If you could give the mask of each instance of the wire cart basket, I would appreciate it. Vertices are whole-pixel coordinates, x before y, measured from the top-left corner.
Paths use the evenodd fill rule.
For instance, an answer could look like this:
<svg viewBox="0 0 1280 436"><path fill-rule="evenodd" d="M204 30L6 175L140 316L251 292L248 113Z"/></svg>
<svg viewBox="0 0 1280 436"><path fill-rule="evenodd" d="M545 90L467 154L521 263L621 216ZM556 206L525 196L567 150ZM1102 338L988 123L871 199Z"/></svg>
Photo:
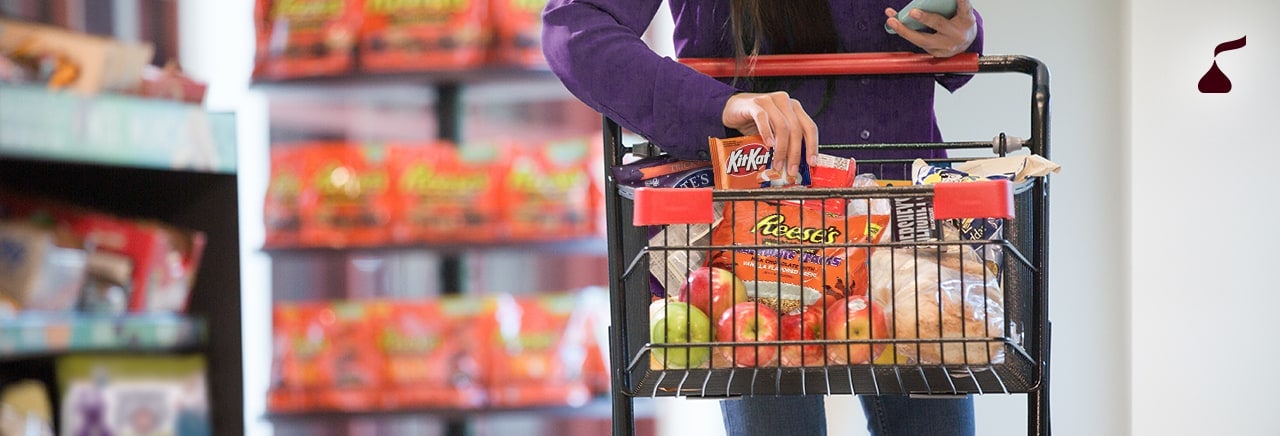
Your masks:
<svg viewBox="0 0 1280 436"><path fill-rule="evenodd" d="M614 436L634 434L634 397L678 397L724 398L758 395L912 395L1027 394L1028 434L1050 435L1049 415L1048 224L1048 177L1036 177L1024 182L984 181L927 185L836 188L734 190L641 188L624 186L607 173L606 202L611 311L610 342ZM820 150L859 148L926 150L987 149L1003 157L1012 142L1041 157L1049 158L1048 71L1044 64L1030 57L963 54L944 59L909 53L863 53L859 54L758 56L750 73L756 76L1023 73L1031 78L1030 137L1024 141L1001 134L993 141L819 146ZM645 154L641 146L624 147L620 126L604 118L605 168L622 165L624 153ZM733 76L735 63L724 59L687 59L680 61L710 76ZM691 277L677 298L677 282L667 282L665 299L654 296L651 280ZM739 282L723 277L717 283L713 267L733 272ZM965 159L949 158L929 161L940 166ZM796 280L826 283L816 291ZM713 278L694 284L699 269ZM744 301L736 289L740 286L751 291ZM857 164L903 162L857 160ZM972 232L973 227L999 231Z"/></svg>

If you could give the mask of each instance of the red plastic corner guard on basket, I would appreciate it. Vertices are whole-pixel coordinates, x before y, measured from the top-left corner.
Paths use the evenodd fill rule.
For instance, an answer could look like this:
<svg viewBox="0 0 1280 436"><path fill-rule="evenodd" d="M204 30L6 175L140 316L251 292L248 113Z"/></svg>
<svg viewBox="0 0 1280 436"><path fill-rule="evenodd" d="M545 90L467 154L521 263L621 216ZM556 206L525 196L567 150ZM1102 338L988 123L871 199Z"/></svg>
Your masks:
<svg viewBox="0 0 1280 436"><path fill-rule="evenodd" d="M633 225L640 226L647 225L712 223L714 219L712 196L712 188L646 188L635 189L634 201Z"/></svg>
<svg viewBox="0 0 1280 436"><path fill-rule="evenodd" d="M944 183L934 184L934 219L985 218L1003 218L1010 219L1014 217L1014 211L1012 185L1008 180L991 180L987 181Z"/></svg>

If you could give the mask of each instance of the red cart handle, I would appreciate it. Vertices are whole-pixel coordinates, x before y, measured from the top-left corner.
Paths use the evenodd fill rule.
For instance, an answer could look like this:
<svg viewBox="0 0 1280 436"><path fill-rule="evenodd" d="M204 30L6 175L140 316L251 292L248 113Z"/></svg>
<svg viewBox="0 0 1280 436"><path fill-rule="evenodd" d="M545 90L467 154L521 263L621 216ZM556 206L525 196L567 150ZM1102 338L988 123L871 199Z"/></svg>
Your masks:
<svg viewBox="0 0 1280 436"><path fill-rule="evenodd" d="M934 219L985 218L1003 218L1010 219L1014 217L1013 190L1012 183L1007 180L987 180L968 182L940 183L932 185L934 214ZM632 224L637 226L675 224L710 224L714 221L712 188L645 188L635 189Z"/></svg>
<svg viewBox="0 0 1280 436"><path fill-rule="evenodd" d="M978 73L978 53L963 53L947 58L939 58L926 54L903 52L883 53L796 54L778 55L759 55L746 65L744 76L766 77L777 76L850 75L939 73ZM680 62L704 74L714 77L734 77L737 69L735 60L730 58L684 58Z"/></svg>

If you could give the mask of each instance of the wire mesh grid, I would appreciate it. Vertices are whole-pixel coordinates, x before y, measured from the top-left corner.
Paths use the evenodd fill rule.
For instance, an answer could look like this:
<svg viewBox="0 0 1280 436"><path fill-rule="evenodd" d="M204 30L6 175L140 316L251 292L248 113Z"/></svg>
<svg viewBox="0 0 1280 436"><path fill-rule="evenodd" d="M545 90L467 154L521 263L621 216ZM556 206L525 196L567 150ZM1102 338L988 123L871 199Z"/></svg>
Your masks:
<svg viewBox="0 0 1280 436"><path fill-rule="evenodd" d="M1032 319L1034 266L1023 253L1031 251L1029 219L930 220L933 190L926 186L819 190L716 191L717 222L709 225L672 224L632 236L631 257L620 288L629 302L626 322L636 348L628 357L625 395L723 397L746 395L875 394L925 394L938 395L1030 392L1038 388L1041 370L1027 350L1025 327ZM1015 212L1031 207L1029 190L1020 188L1013 197Z"/></svg>

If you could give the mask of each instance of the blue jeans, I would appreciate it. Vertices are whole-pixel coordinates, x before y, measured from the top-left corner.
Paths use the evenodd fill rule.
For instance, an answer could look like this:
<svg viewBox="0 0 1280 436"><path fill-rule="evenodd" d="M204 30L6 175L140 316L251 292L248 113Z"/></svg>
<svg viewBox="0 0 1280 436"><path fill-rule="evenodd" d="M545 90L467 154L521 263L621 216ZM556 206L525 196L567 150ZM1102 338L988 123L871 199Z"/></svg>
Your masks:
<svg viewBox="0 0 1280 436"><path fill-rule="evenodd" d="M870 434L874 436L971 436L975 434L973 398L912 398L905 396L860 396ZM764 435L817 436L826 435L826 421L823 395L804 396L759 396L721 401L726 432L731 436Z"/></svg>

